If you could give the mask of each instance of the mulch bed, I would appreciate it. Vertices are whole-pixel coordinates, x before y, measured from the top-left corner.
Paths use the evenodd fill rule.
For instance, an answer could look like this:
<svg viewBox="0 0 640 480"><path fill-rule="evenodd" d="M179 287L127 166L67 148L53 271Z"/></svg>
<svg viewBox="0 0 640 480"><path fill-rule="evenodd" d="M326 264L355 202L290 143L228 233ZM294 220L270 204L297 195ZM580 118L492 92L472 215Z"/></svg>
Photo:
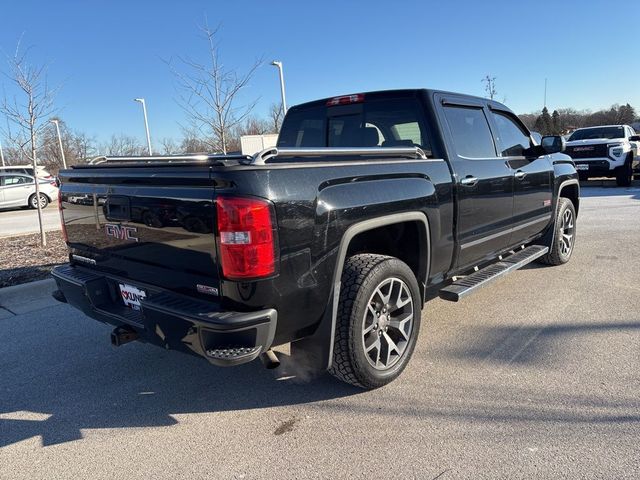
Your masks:
<svg viewBox="0 0 640 480"><path fill-rule="evenodd" d="M53 266L68 262L68 254L67 247L60 232L46 232L47 242L47 247L39 247L40 234L37 234L0 238L0 288L42 279L49 278L49 274Z"/></svg>

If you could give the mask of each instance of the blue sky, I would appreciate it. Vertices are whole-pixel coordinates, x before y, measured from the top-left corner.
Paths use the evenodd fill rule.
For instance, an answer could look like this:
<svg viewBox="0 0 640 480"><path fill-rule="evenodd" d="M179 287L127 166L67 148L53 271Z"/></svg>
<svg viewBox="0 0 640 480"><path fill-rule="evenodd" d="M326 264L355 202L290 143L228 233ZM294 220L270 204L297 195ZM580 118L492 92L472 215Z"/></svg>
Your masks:
<svg viewBox="0 0 640 480"><path fill-rule="evenodd" d="M225 66L244 70L261 56L266 61L243 94L245 100L261 97L254 113L264 115L270 104L279 101L277 70L268 63L273 59L283 60L289 105L321 97L377 89L427 87L484 95L481 79L487 74L497 77L498 98L520 114L542 108L544 79L548 78L547 104L551 109L565 107L597 109L628 101L640 111L640 2L633 0L615 2L594 0L576 1L378 1L213 1L21 1L3 1L0 47L6 53L12 52L20 35L24 34L23 44L33 46L29 57L33 63L49 62L49 83L63 85L56 102L67 125L106 141L112 134L126 133L144 139L141 107L131 99L140 96L146 97L152 138L179 137L184 115L175 102L175 80L163 60L182 55L205 59L206 46L197 29L206 15L211 26L220 24L220 50ZM7 71L2 61L0 70Z"/></svg>

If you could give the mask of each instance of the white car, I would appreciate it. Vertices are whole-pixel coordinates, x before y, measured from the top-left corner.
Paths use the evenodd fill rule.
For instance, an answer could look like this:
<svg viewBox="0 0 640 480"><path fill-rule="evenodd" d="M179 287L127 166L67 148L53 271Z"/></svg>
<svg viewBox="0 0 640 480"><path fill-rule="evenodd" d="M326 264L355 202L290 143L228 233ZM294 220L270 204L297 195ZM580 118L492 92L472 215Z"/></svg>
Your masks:
<svg viewBox="0 0 640 480"><path fill-rule="evenodd" d="M629 125L607 125L602 126L583 128L574 131L567 141L565 153L572 157L576 165L577 170L581 179L585 180L591 177L615 177L619 186L629 186L639 163L640 157L639 153L640 137Z"/></svg>
<svg viewBox="0 0 640 480"><path fill-rule="evenodd" d="M9 173L4 173L0 172L0 208L4 208L28 206L32 208L37 208L36 190L34 177L25 174ZM54 180L46 180L41 178L39 181L41 207L44 208L51 202L57 199L58 191Z"/></svg>

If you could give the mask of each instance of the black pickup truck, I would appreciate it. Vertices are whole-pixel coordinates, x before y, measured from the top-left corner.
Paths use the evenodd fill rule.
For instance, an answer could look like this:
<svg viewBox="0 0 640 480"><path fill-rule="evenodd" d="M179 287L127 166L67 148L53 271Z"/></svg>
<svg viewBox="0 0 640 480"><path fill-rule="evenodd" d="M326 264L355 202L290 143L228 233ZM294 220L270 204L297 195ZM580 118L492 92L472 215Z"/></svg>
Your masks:
<svg viewBox="0 0 640 480"><path fill-rule="evenodd" d="M59 205L71 262L52 271L58 287L54 295L96 319L114 325L111 341L117 346L135 339L200 356L217 365L236 365L261 357L269 367L278 362L272 347L290 343L292 359L319 370L327 370L344 381L366 388L380 387L397 377L408 363L415 346L425 302L436 297L456 301L497 278L534 260L557 266L569 261L574 245L579 198L578 175L560 137L544 137L539 146L519 119L505 105L486 99L433 90L399 90L341 96L298 105L288 111L276 146L251 157L228 155L101 158L62 172Z"/></svg>

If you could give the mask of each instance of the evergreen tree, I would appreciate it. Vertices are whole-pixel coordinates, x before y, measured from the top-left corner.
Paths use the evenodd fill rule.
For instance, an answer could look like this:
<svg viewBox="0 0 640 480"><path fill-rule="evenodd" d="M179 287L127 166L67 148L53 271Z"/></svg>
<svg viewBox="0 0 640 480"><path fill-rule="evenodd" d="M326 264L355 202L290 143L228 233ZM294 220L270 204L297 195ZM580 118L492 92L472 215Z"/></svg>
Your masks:
<svg viewBox="0 0 640 480"><path fill-rule="evenodd" d="M552 134L555 135L561 135L562 131L561 120L559 112L555 109L552 114Z"/></svg>
<svg viewBox="0 0 640 480"><path fill-rule="evenodd" d="M535 130L543 135L551 135L553 132L553 121L551 116L548 111L547 107L544 107L540 116L536 120L534 127Z"/></svg>

